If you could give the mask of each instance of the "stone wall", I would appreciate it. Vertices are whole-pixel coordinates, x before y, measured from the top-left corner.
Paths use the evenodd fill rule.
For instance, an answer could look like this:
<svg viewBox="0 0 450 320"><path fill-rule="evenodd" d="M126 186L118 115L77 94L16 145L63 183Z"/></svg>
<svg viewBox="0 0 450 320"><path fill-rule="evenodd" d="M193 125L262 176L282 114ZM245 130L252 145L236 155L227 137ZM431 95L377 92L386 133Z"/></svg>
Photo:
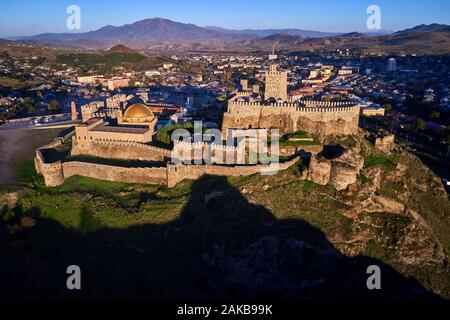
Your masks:
<svg viewBox="0 0 450 320"><path fill-rule="evenodd" d="M222 131L225 137L228 129L269 128L278 128L281 135L302 131L306 131L317 136L322 140L328 136L339 135L350 135L358 133L360 107L357 105L349 105L347 102L342 105L332 103L330 106L323 106L320 104L314 107L311 101L306 102L304 107L297 103L293 103L287 102L268 105L262 105L257 102L243 102L235 100L229 100L228 109L224 115Z"/></svg>
<svg viewBox="0 0 450 320"><path fill-rule="evenodd" d="M106 99L106 107L116 109L121 107L121 105L127 101L127 96L124 94L119 94L115 95Z"/></svg>
<svg viewBox="0 0 450 320"><path fill-rule="evenodd" d="M169 187L173 187L178 183L186 179L195 180L205 175L228 176L232 176L236 177L241 176L247 176L264 172L273 172L286 170L299 161L298 157L288 162L277 165L259 165L237 166L202 165L182 165L168 164L167 169L167 175L168 179L167 183Z"/></svg>
<svg viewBox="0 0 450 320"><path fill-rule="evenodd" d="M276 165L248 165L236 166L214 165L198 165L168 164L163 167L135 167L131 168L98 164L78 161L46 163L41 150L55 148L62 144L63 139L55 139L54 141L36 150L35 165L36 171L44 177L45 186L52 187L62 185L67 178L74 176L81 176L96 179L116 182L167 185L172 188L178 183L186 179L197 179L206 174L224 176L245 176L260 173L274 173L278 171L285 170L297 162L298 158L292 160L288 162ZM108 158L151 161L167 161L171 155L171 151L137 143L117 142L87 141L81 145L78 140L74 139L73 144L72 155L88 155Z"/></svg>
<svg viewBox="0 0 450 320"><path fill-rule="evenodd" d="M73 176L81 176L101 180L126 183L153 184L173 186L184 180L195 180L205 175L230 176L246 176L254 174L279 170L285 170L297 162L298 158L288 162L274 166L257 165L255 166L229 166L207 165L180 165L168 164L167 167L154 167L130 168L97 164L75 161L61 163L43 164L39 165L39 173L44 175L45 185L49 187L55 187L63 184L65 180Z"/></svg>
<svg viewBox="0 0 450 320"><path fill-rule="evenodd" d="M120 127L116 128L109 128L107 123L106 123L101 119L95 119L93 118L87 122L82 124L75 129L76 133L76 140L101 141L112 141L131 142L146 143L152 141L153 136L154 132L152 128L143 131L139 130L138 132L120 130ZM153 124L156 125L156 118Z"/></svg>
<svg viewBox="0 0 450 320"><path fill-rule="evenodd" d="M74 176L81 176L96 179L116 182L167 185L172 188L178 183L186 179L194 180L199 178L204 175L233 176L244 176L266 172L276 172L276 170L285 170L297 162L298 158L276 166L257 165L253 166L230 166L208 165L181 165L169 164L165 167L152 167L132 168L104 165L77 161L73 161L61 163L45 164L42 156L35 159L36 169L40 174L44 176L45 186L52 187L62 185L67 178Z"/></svg>
<svg viewBox="0 0 450 320"><path fill-rule="evenodd" d="M81 113L82 121L85 122L92 118L92 114L98 111L99 109L104 107L105 105L106 104L102 101L95 101L88 104L81 106L80 111L81 109Z"/></svg>
<svg viewBox="0 0 450 320"><path fill-rule="evenodd" d="M131 142L100 141L81 140L73 139L72 151L72 155L86 155L103 158L146 161L168 161L171 156L171 152L172 151L144 144Z"/></svg>
<svg viewBox="0 0 450 320"><path fill-rule="evenodd" d="M132 168L94 164L90 163L73 161L74 162L65 162L62 166L64 179L74 176L82 176L100 180L127 183L154 184L166 185L167 181L167 171L166 167L156 167Z"/></svg>
<svg viewBox="0 0 450 320"><path fill-rule="evenodd" d="M64 178L61 161L53 163L46 163L42 154L42 150L55 148L61 145L63 141L62 139L56 139L48 144L36 150L36 155L34 159L35 167L36 171L44 177L44 181L45 185L51 187L60 185L64 182Z"/></svg>

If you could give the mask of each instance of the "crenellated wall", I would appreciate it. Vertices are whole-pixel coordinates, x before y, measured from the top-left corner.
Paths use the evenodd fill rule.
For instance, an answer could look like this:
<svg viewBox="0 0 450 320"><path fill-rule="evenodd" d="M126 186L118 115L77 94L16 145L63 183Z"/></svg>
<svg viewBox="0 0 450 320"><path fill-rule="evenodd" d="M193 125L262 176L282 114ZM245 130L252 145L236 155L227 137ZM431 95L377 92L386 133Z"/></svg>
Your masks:
<svg viewBox="0 0 450 320"><path fill-rule="evenodd" d="M85 122L92 118L92 114L98 111L99 109L104 107L105 105L106 104L102 101L95 101L88 104L81 106L81 113L82 121Z"/></svg>
<svg viewBox="0 0 450 320"><path fill-rule="evenodd" d="M258 102L247 102L236 100L229 100L228 109L224 115L222 131L224 137L229 129L269 128L278 128L282 135L302 131L306 131L317 136L321 140L329 136L338 135L350 135L358 132L360 107L349 102L302 101L298 102L287 102L264 105Z"/></svg>
<svg viewBox="0 0 450 320"><path fill-rule="evenodd" d="M90 140L83 140L73 139L72 146L72 155L86 155L103 158L146 161L168 161L171 156L171 152L172 151L140 143L130 142Z"/></svg>
<svg viewBox="0 0 450 320"><path fill-rule="evenodd" d="M36 170L44 177L45 185L49 187L55 187L63 184L65 180L73 176L80 176L109 181L127 183L151 184L166 185L172 188L178 183L186 179L197 179L204 175L235 176L245 176L268 171L285 170L297 162L298 158L276 166L272 165L223 166L225 165L196 165L168 164L164 167L132 167L134 168L105 165L91 163L78 161L58 162L50 164L46 164L39 150L35 159Z"/></svg>

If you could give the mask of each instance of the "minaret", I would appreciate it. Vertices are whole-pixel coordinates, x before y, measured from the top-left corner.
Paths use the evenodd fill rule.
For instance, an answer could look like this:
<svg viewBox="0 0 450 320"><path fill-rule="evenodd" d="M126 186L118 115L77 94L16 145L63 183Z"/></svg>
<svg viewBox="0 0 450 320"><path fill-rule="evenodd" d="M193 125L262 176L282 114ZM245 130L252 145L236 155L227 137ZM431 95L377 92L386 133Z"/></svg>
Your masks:
<svg viewBox="0 0 450 320"><path fill-rule="evenodd" d="M269 55L269 61L275 60L279 58L278 57L275 53L275 47L276 43L273 43L272 52L273 53Z"/></svg>
<svg viewBox="0 0 450 320"><path fill-rule="evenodd" d="M76 109L76 104L73 100L71 103L71 121L77 121L78 119L78 113Z"/></svg>

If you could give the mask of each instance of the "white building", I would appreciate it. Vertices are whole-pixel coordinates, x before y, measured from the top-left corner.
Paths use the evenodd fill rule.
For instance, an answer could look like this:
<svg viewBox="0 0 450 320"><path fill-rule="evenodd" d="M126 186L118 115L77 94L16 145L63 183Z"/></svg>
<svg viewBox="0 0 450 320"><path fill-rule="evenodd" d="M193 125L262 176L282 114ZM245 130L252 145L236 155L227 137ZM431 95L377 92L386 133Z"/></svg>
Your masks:
<svg viewBox="0 0 450 320"><path fill-rule="evenodd" d="M390 71L395 71L397 70L397 66L396 59L394 58L390 58L388 61L388 65L387 70Z"/></svg>

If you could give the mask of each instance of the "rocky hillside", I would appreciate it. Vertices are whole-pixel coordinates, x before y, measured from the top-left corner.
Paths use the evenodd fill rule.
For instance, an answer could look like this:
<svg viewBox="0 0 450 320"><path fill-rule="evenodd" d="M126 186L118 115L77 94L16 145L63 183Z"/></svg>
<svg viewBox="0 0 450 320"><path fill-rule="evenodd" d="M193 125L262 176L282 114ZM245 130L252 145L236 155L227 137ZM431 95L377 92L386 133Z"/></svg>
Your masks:
<svg viewBox="0 0 450 320"><path fill-rule="evenodd" d="M362 132L361 136L327 141L332 145L342 145L347 151L340 158L332 157L334 165L345 162L346 155L359 154L365 164L353 163L359 173L355 183L340 191L328 183L321 185L310 181L308 163L304 162L274 176L256 176L234 179L207 176L195 182L185 182L172 189L162 187L118 184L73 177L61 187L47 190L30 169L20 187L3 189L1 200L4 204L0 230L0 251L4 252L0 265L0 279L5 288L0 296L89 298L96 297L121 298L125 297L210 299L221 298L262 298L273 297L295 299L367 299L386 298L427 299L450 298L450 272L448 264L450 249L450 203L441 183L418 159L398 145L392 150L378 151ZM62 289L60 284L65 282L65 266L75 262L80 265L87 279L82 297ZM366 270L369 265L378 265L382 271L382 290L377 292L366 290Z"/></svg>

